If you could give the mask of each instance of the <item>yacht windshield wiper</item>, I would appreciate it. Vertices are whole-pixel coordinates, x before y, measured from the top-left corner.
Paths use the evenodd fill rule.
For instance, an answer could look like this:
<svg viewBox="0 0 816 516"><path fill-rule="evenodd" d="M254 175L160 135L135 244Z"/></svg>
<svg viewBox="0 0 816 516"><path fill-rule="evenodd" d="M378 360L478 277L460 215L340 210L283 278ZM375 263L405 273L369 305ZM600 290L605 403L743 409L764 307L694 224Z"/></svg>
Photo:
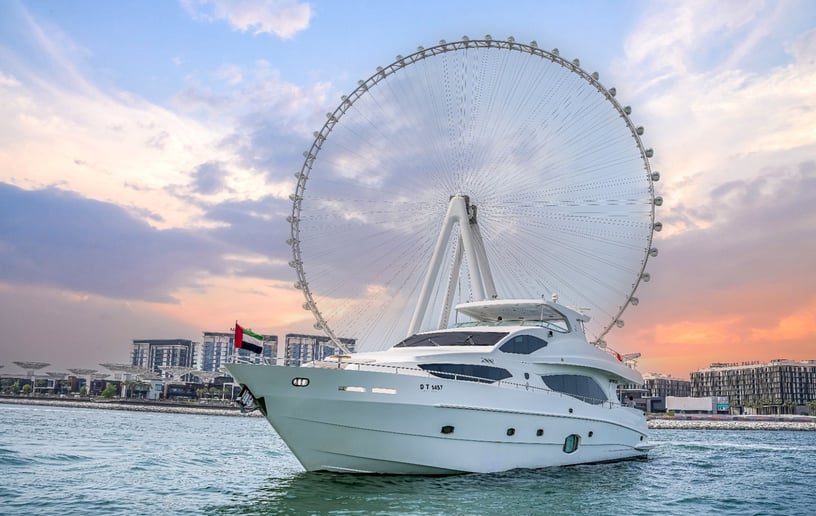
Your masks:
<svg viewBox="0 0 816 516"><path fill-rule="evenodd" d="M433 345L435 346L439 346L441 345L437 343L430 337L429 336L427 340Z"/></svg>
<svg viewBox="0 0 816 516"><path fill-rule="evenodd" d="M473 339L472 340L472 335L468 335L465 339L465 342L470 342L470 345L477 345Z"/></svg>

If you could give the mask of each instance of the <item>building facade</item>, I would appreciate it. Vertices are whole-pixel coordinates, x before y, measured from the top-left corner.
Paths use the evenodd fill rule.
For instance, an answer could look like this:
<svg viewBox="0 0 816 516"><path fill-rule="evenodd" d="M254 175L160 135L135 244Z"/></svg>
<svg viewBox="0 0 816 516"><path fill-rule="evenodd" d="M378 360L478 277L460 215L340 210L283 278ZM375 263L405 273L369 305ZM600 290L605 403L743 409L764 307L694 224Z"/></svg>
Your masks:
<svg viewBox="0 0 816 516"><path fill-rule="evenodd" d="M714 363L708 368L691 373L691 395L696 397L713 396L724 396L728 398L731 406L743 409L747 407L762 413L799 412L816 398L816 360L795 361L779 359L765 364L756 362L737 364Z"/></svg>
<svg viewBox="0 0 816 516"><path fill-rule="evenodd" d="M669 375L665 375L657 373L649 373L643 375L644 381L645 396L664 399L669 396L678 397L686 397L691 396L691 381L675 378Z"/></svg>
<svg viewBox="0 0 816 516"><path fill-rule="evenodd" d="M204 332L202 342L198 352L197 369L204 371L221 371L224 365L232 361L234 356L246 363L276 363L278 356L278 337L274 335L263 335L263 352L259 354L235 347L234 342L234 332Z"/></svg>
<svg viewBox="0 0 816 516"><path fill-rule="evenodd" d="M197 349L198 343L185 339L145 339L143 340L133 340L131 358L131 365L137 367L160 373L160 369L164 367L178 367L197 368Z"/></svg>
<svg viewBox="0 0 816 516"><path fill-rule="evenodd" d="M285 339L285 365L298 365L317 360L322 360L332 355L338 354L342 354L341 350L333 344L327 336L323 336L300 334L286 334ZM355 339L341 338L340 341L345 344L349 351L354 352L356 343Z"/></svg>

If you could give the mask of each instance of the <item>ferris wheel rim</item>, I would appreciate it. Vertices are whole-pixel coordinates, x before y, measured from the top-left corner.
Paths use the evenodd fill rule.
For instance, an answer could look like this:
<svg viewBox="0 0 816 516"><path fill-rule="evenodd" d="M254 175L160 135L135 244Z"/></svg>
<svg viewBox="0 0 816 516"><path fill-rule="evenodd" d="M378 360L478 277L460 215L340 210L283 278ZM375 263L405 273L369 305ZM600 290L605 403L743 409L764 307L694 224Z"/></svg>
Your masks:
<svg viewBox="0 0 816 516"><path fill-rule="evenodd" d="M653 172L649 160L653 151L645 146L641 137L644 128L635 125L630 117L631 109L617 101L615 88L607 88L601 83L597 72L590 73L581 67L578 59L569 60L561 56L557 47L549 51L540 48L536 41L525 43L516 42L513 37L497 40L486 34L483 38L471 39L465 36L456 41L448 42L444 40L427 48L421 46L414 52L406 56L398 55L392 63L385 67L377 67L375 72L366 79L358 81L358 86L347 95L341 96L341 102L334 110L326 114L327 119L319 131L313 132L314 140L308 150L303 153L304 163L295 175L297 182L295 191L290 197L292 204L291 215L286 219L290 224L290 237L286 242L292 249L292 259L288 264L296 270L297 280L294 287L303 292L305 300L303 308L312 312L316 320L314 327L325 332L330 339L344 351L348 351L321 312L314 294L310 288L303 262L300 244L300 225L301 203L304 198L305 187L323 145L337 124L353 105L367 94L371 88L402 69L429 58L472 48L490 48L530 54L557 64L580 77L601 93L624 121L635 142L645 170L650 199L649 228L645 255L638 274L625 301L615 315L598 334L594 342L602 345L604 336L615 326L623 327L621 316L629 306L638 304L635 294L642 281L649 281L650 276L645 272L649 257L657 256L657 249L653 247L654 232L663 226L655 221L656 200L654 184L659 178L659 173Z"/></svg>

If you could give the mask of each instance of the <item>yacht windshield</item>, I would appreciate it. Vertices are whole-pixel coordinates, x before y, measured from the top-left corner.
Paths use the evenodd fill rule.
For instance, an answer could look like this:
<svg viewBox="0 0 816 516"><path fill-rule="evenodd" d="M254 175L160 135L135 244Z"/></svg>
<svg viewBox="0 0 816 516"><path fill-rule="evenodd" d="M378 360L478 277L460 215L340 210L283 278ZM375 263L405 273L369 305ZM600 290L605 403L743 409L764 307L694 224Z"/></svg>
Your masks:
<svg viewBox="0 0 816 516"><path fill-rule="evenodd" d="M492 346L508 334L508 332L476 332L459 331L455 332L440 332L417 334L409 337L394 346L395 347L419 347L442 346Z"/></svg>

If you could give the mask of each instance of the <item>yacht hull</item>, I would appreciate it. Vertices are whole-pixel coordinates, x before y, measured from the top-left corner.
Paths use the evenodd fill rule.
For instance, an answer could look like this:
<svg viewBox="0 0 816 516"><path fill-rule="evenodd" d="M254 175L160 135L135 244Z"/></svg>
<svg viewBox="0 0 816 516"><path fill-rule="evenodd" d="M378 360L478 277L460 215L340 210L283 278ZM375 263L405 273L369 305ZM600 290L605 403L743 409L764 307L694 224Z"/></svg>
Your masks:
<svg viewBox="0 0 816 516"><path fill-rule="evenodd" d="M496 472L519 468L534 468L644 458L648 449L646 420L642 412L615 404L590 405L570 396L522 385L487 384L427 376L419 372L396 368L374 371L330 368L229 364L228 368L237 381L249 389L265 413L266 418L306 469L364 473L405 474L452 474L468 472Z"/></svg>

